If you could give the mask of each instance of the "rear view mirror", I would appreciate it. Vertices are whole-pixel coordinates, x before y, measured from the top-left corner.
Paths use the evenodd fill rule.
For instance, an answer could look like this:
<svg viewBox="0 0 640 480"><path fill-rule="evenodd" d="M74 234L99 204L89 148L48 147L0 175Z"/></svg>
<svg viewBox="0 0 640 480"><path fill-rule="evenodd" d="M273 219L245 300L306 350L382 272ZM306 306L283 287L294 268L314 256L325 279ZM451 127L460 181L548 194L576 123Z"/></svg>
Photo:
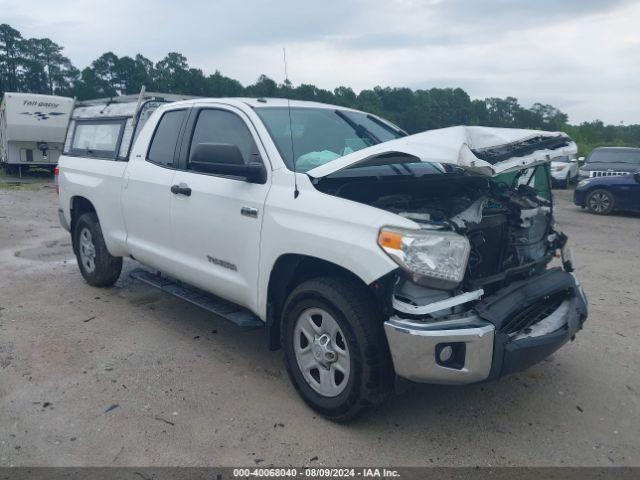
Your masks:
<svg viewBox="0 0 640 480"><path fill-rule="evenodd" d="M262 163L253 163L245 164L244 159L240 150L236 145L211 143L200 143L195 146L191 154L189 162L190 169L199 172L238 177L243 178L246 182L264 184L266 181L266 171Z"/></svg>

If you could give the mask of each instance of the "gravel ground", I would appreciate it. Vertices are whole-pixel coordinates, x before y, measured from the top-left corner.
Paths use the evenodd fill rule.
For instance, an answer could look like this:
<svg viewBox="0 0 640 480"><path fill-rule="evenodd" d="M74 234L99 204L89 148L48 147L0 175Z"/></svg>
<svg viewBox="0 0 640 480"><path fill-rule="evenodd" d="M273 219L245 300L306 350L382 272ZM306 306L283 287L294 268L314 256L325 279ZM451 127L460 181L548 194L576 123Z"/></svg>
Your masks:
<svg viewBox="0 0 640 480"><path fill-rule="evenodd" d="M417 386L366 417L350 425L337 425L316 416L298 397L285 375L280 352L268 352L261 331L244 332L190 305L129 280L125 272L114 289L93 289L82 280L72 254L68 234L58 226L55 190L47 179L15 186L0 178L0 403L0 465L58 466L279 465L546 465L640 465L640 328L638 318L640 295L640 216L596 217L570 204L570 191L557 191L557 219L571 238L578 273L590 299L590 318L576 340L539 365L495 383L462 387Z"/></svg>

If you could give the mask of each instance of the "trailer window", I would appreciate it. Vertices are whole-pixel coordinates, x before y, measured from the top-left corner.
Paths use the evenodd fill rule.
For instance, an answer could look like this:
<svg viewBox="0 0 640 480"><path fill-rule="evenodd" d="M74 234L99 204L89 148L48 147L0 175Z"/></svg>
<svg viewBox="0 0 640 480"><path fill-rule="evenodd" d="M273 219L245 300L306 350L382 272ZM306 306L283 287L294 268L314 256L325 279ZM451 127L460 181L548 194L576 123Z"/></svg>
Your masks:
<svg viewBox="0 0 640 480"><path fill-rule="evenodd" d="M122 131L123 121L77 121L75 128L71 148L71 153L84 156L103 158L115 158Z"/></svg>

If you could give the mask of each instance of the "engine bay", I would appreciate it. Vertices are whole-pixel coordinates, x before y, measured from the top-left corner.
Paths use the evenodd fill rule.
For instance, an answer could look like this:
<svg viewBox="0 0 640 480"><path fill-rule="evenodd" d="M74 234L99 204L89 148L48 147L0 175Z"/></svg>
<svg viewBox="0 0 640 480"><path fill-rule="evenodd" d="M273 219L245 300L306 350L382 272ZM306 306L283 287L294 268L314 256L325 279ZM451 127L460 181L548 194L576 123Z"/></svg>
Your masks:
<svg viewBox="0 0 640 480"><path fill-rule="evenodd" d="M543 271L558 249L562 247L567 237L553 230L553 217L552 202L539 195L535 188L525 184L511 185L488 177L472 175L458 169L456 171L418 176L371 176L337 175L323 179L316 187L326 193L367 204L399 215L416 222L424 229L449 230L465 236L469 240L470 251L464 280L457 290L466 291L481 288L487 293L498 290L508 281L526 277Z"/></svg>

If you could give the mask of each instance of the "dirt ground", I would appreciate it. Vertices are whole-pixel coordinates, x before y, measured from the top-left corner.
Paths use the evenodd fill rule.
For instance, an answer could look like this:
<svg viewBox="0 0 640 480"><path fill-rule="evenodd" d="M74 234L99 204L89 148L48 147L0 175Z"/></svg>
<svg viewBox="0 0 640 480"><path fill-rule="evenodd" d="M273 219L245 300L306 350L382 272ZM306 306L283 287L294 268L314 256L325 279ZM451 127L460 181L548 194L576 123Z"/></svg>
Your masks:
<svg viewBox="0 0 640 480"><path fill-rule="evenodd" d="M640 465L640 308L640 216L624 215L597 218L572 205L570 191L556 191L558 222L570 236L578 274L590 300L590 318L576 339L541 364L495 383L461 387L419 386L396 398L372 414L350 425L337 425L318 417L300 400L287 379L280 352L268 352L261 331L244 332L192 306L129 279L126 270L115 288L95 289L84 283L72 255L69 236L58 224L56 192L48 179L34 179L15 186L0 177L0 465L58 466L283 465L554 465ZM127 270L136 264L127 260Z"/></svg>

